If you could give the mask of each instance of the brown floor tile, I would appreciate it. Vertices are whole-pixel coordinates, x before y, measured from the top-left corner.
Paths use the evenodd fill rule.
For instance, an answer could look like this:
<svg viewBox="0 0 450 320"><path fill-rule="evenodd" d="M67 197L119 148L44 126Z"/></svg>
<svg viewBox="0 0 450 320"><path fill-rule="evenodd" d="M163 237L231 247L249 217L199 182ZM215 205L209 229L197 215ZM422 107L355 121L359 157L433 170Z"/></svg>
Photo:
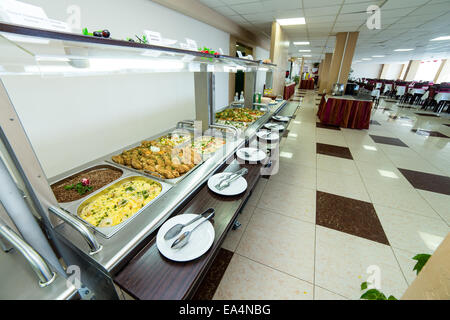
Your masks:
<svg viewBox="0 0 450 320"><path fill-rule="evenodd" d="M317 191L316 202L316 224L339 231L388 245L389 243L375 210L371 203L361 201Z"/></svg>
<svg viewBox="0 0 450 320"><path fill-rule="evenodd" d="M439 132L435 131L431 131L419 129L413 129L410 131L414 132L419 135L424 136L431 136L436 137L449 138L449 137Z"/></svg>
<svg viewBox="0 0 450 320"><path fill-rule="evenodd" d="M343 158L353 160L353 158L349 148L344 147L325 144L317 143L316 146L316 153L331 156Z"/></svg>
<svg viewBox="0 0 450 320"><path fill-rule="evenodd" d="M438 115L426 113L414 113L421 116L438 117L439 117Z"/></svg>
<svg viewBox="0 0 450 320"><path fill-rule="evenodd" d="M339 130L339 131L341 130L340 127L336 126L329 125L320 123L321 122L316 122L316 126L317 128L321 128L335 130Z"/></svg>
<svg viewBox="0 0 450 320"><path fill-rule="evenodd" d="M421 172L404 169L399 168L404 177L412 184L414 188L443 194L450 195L450 179L449 177L432 174Z"/></svg>
<svg viewBox="0 0 450 320"><path fill-rule="evenodd" d="M225 249L221 248L208 272L192 298L192 300L212 300L216 290L219 285L222 278L230 262L234 252L229 251Z"/></svg>
<svg viewBox="0 0 450 320"><path fill-rule="evenodd" d="M387 137L374 135L370 135L374 142L378 143L391 145L405 147L409 147L399 139L397 138Z"/></svg>

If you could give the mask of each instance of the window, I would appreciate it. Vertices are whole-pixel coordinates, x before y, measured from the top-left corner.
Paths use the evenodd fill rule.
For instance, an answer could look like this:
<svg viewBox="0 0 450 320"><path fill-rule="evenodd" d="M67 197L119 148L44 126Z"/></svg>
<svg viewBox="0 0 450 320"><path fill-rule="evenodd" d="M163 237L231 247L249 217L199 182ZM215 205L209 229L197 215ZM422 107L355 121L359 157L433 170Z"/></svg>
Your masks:
<svg viewBox="0 0 450 320"><path fill-rule="evenodd" d="M434 81L434 79L441 64L441 60L431 60L427 61L421 61L421 62L415 77L414 76L414 81Z"/></svg>

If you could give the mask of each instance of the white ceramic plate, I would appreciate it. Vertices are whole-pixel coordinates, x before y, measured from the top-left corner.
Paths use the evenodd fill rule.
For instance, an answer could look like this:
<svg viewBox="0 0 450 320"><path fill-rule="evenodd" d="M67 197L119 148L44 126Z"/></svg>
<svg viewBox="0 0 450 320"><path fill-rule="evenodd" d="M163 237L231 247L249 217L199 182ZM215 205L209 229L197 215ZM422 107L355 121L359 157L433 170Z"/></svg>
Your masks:
<svg viewBox="0 0 450 320"><path fill-rule="evenodd" d="M169 240L164 240L164 235L170 228L179 223L184 224L195 218L198 214L182 214L174 217L165 222L160 228L158 232L156 241L158 249L162 255L171 260L181 262L193 260L201 256L209 250L214 241L215 233L214 228L210 221L205 222L194 231L191 235L188 243L183 247L179 249L172 249L171 246L173 243L183 232L191 230L205 219L203 218L184 228L178 236Z"/></svg>
<svg viewBox="0 0 450 320"><path fill-rule="evenodd" d="M245 191L246 190L248 185L246 180L244 177L240 177L236 180L230 183L230 186L222 190L219 190L215 187L222 179L231 175L231 172L225 172L214 175L208 181L208 185L209 189L218 194L226 196L233 196L238 195Z"/></svg>
<svg viewBox="0 0 450 320"><path fill-rule="evenodd" d="M261 139L270 141L279 140L279 134L276 132L272 132L268 135L266 134L270 131L266 130L261 130L256 133L257 137L258 137Z"/></svg>
<svg viewBox="0 0 450 320"><path fill-rule="evenodd" d="M236 154L238 155L236 156L242 160L243 160L251 162L256 162L264 160L267 156L265 152L261 150L254 148L243 148L239 150L238 150ZM250 154L250 157L247 157L244 152L246 152L245 151Z"/></svg>
<svg viewBox="0 0 450 320"><path fill-rule="evenodd" d="M285 128L286 127L280 124L272 123L267 123L263 126L268 129L273 130L283 131Z"/></svg>
<svg viewBox="0 0 450 320"><path fill-rule="evenodd" d="M283 122L287 122L291 119L289 117L283 116L272 116L272 119Z"/></svg>

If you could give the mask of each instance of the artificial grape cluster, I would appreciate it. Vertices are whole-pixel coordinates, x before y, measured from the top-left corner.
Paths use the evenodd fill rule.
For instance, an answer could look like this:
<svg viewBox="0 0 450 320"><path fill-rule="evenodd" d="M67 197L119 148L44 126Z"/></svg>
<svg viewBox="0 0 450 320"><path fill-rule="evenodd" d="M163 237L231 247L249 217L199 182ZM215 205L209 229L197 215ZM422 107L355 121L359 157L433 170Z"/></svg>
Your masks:
<svg viewBox="0 0 450 320"><path fill-rule="evenodd" d="M105 29L106 30L95 31L91 33L89 32L87 28L84 28L83 30L83 34L85 35L98 37L105 38L110 38L110 34L111 35L109 31Z"/></svg>

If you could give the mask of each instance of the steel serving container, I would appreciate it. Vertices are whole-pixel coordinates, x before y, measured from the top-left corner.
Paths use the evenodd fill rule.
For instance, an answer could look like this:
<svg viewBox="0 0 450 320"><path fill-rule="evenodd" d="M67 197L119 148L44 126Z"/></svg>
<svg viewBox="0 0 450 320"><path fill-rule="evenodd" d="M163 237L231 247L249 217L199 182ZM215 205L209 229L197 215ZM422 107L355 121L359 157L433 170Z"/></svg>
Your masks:
<svg viewBox="0 0 450 320"><path fill-rule="evenodd" d="M105 186L92 194L87 198L75 201L64 207L63 208L70 213L75 216L87 226L106 238L110 238L129 223L129 222L148 208L163 195L172 188L172 185L147 177L143 175L138 175L132 172L126 172L121 178ZM123 183L133 179L143 179L149 182L157 183L161 187L161 191L156 197L126 220L117 225L110 227L96 227L80 217L80 213L83 207L87 205L94 200L111 189L117 187Z"/></svg>

